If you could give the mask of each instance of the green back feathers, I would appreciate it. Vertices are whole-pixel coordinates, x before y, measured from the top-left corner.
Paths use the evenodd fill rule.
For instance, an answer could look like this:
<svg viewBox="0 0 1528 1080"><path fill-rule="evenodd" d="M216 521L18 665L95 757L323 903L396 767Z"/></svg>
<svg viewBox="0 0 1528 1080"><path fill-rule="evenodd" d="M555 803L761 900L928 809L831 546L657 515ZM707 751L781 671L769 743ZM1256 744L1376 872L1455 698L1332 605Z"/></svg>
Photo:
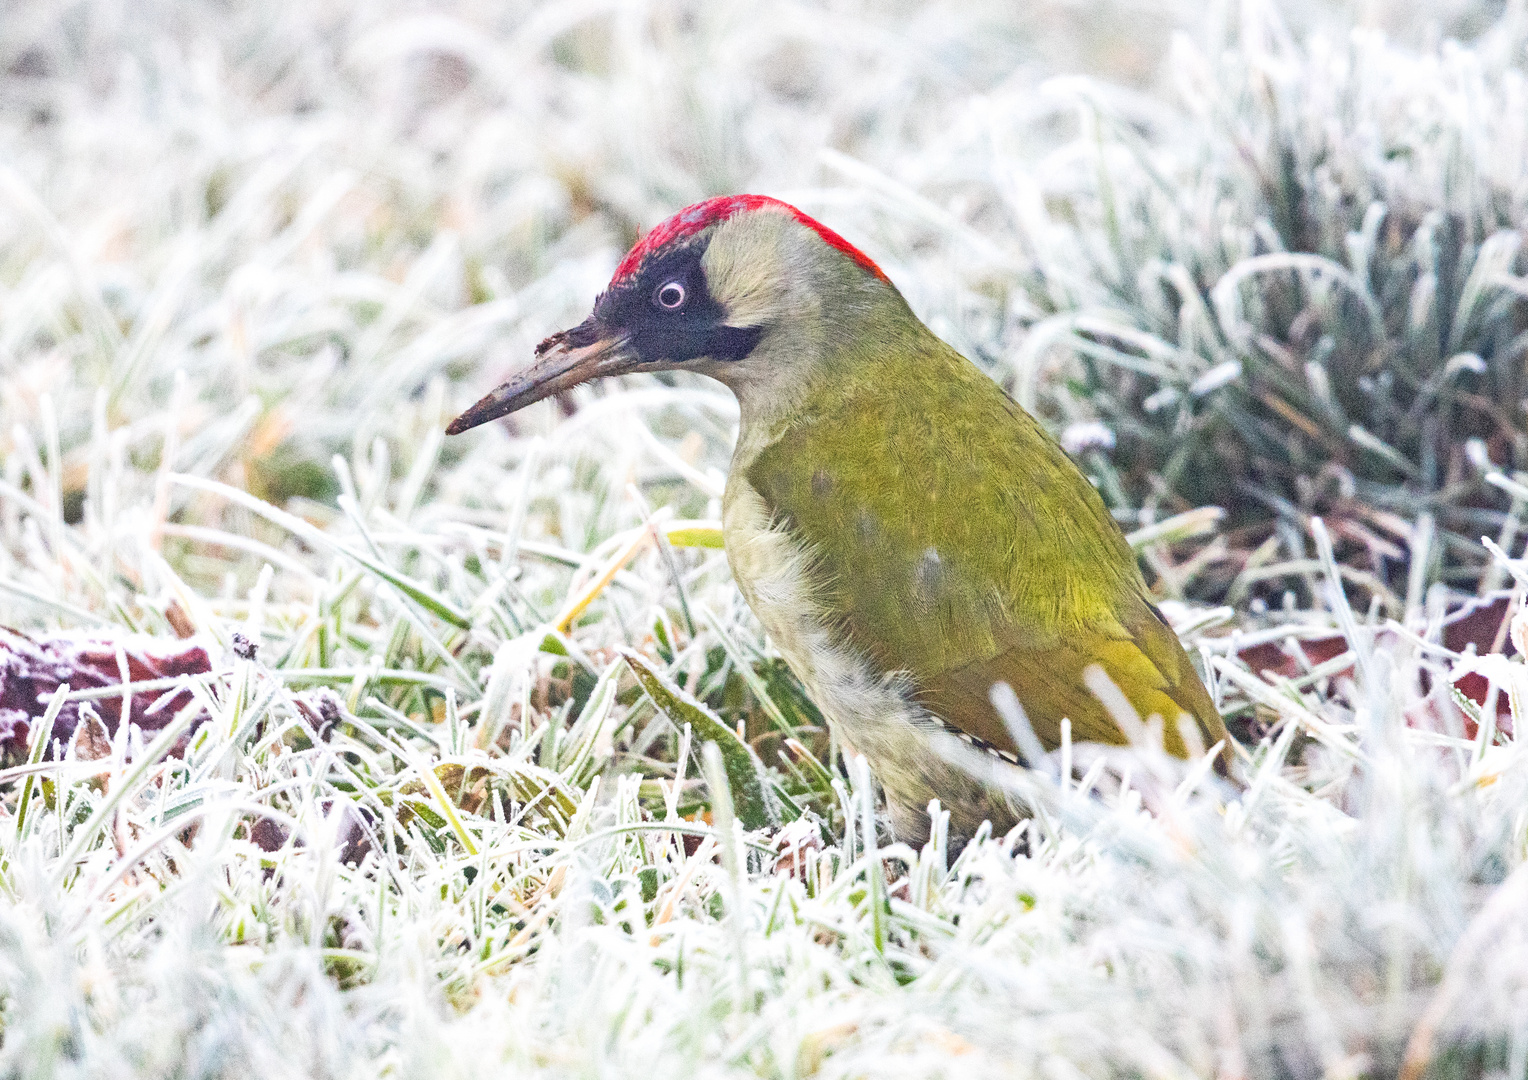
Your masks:
<svg viewBox="0 0 1528 1080"><path fill-rule="evenodd" d="M882 671L907 671L935 714L997 746L1016 749L988 700L988 688L1000 678L1012 684L1043 743L1057 745L1061 716L1071 717L1076 739L1120 743L1124 738L1083 682L1082 670L1100 663L1144 717L1156 712L1172 722L1180 710L1196 718L1206 747L1224 736L1220 721L1176 638L1151 607L1133 555L1098 494L1051 438L988 377L910 318L916 332L898 343L859 341L810 387L786 430L747 467L747 478L771 510L813 554L816 592L846 638ZM1170 722L1168 749L1185 752Z"/></svg>

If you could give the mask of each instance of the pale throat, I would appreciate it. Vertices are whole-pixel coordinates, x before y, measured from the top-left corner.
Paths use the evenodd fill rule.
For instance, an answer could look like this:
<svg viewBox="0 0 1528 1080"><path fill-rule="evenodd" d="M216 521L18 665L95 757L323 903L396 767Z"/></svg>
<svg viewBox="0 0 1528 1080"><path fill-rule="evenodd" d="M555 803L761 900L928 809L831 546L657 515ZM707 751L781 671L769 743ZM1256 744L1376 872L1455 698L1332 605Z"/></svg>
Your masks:
<svg viewBox="0 0 1528 1080"><path fill-rule="evenodd" d="M773 329L766 333L752 354L743 361L709 363L702 371L731 389L739 404L740 420L738 438L732 461L733 472L748 468L760 452L784 434L796 420L808 412L808 402L817 386L823 363L821 347L802 333Z"/></svg>

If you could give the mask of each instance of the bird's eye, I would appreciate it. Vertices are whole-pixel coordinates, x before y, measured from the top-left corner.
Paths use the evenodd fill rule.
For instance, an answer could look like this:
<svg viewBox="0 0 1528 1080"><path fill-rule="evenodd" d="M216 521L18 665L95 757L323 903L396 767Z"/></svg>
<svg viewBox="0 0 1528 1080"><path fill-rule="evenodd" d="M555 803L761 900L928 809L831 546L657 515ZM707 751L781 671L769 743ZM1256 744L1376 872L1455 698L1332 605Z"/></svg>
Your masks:
<svg viewBox="0 0 1528 1080"><path fill-rule="evenodd" d="M658 305L667 310L676 310L684 304L687 294L683 285L677 281L670 281L661 286L654 295Z"/></svg>

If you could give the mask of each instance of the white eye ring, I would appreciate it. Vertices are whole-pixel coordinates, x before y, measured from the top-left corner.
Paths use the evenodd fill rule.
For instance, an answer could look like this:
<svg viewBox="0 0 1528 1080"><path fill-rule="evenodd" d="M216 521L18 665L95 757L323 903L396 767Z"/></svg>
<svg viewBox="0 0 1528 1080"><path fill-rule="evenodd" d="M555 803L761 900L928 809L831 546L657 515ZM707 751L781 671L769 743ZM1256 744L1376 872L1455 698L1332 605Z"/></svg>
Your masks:
<svg viewBox="0 0 1528 1080"><path fill-rule="evenodd" d="M675 310L682 306L687 298L687 294L683 285L677 281L670 281L659 288L654 297L660 306L669 310Z"/></svg>

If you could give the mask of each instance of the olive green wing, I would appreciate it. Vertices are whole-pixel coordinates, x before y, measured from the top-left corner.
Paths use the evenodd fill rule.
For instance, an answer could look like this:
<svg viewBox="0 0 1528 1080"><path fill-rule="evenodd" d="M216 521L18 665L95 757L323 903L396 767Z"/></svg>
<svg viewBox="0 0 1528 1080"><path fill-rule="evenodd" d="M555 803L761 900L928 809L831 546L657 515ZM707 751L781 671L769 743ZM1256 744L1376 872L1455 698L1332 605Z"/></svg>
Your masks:
<svg viewBox="0 0 1528 1080"><path fill-rule="evenodd" d="M1222 720L1174 632L1143 597L1126 602L1118 627L1086 629L1062 641L1035 643L1017 639L996 654L919 680L919 698L931 712L978 738L1004 749L1013 748L1004 723L988 697L993 684L1004 681L1014 690L1039 741L1049 751L1061 743L1061 719L1070 718L1073 741L1124 744L1129 740L1103 704L1088 687L1085 672L1090 665L1099 665L1128 700L1139 718L1162 717L1165 749L1180 757L1202 752L1227 737ZM1230 763L1228 742L1219 762L1222 769Z"/></svg>
<svg viewBox="0 0 1528 1080"><path fill-rule="evenodd" d="M1061 718L1071 718L1074 740L1122 743L1126 738L1085 684L1083 670L1098 662L1143 716L1165 716L1170 750L1184 752L1175 725L1180 710L1195 718L1206 747L1223 737L1219 716L1172 631L1150 605L1133 555L1097 493L1044 430L974 366L946 348L824 401L757 456L746 474L777 520L812 554L813 590L844 637L883 672L906 672L933 713L999 749L1018 750L988 698L992 683L1006 680L1018 695L1040 740L1049 748L1058 744Z"/></svg>

